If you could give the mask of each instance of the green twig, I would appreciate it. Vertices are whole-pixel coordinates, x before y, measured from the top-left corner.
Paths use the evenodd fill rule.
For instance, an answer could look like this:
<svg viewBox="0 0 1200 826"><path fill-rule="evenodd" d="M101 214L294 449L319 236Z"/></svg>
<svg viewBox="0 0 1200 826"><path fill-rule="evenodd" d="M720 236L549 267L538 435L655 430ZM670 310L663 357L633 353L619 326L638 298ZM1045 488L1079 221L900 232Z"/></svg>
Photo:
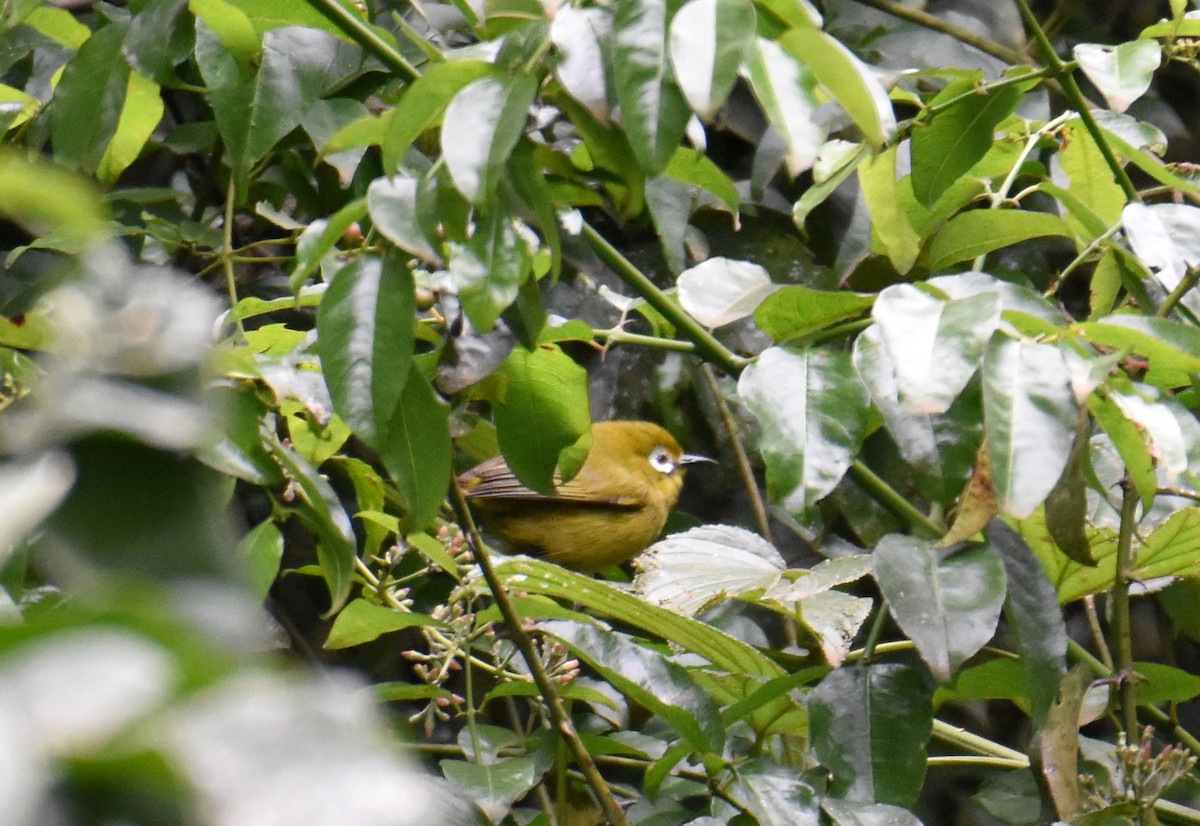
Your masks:
<svg viewBox="0 0 1200 826"><path fill-rule="evenodd" d="M1033 14L1026 0L1015 0L1019 11L1042 51L1046 61L1061 84L1064 96L1070 104L1078 113L1085 127L1093 139L1129 201L1139 201L1140 197L1124 168L1120 163L1092 114L1089 103L1080 90L1068 65L1058 56L1041 25Z"/></svg>
<svg viewBox="0 0 1200 826"><path fill-rule="evenodd" d="M617 802L566 712L561 699L522 623L521 619L494 567L471 514L464 493L455 479L451 484L450 492L457 520L470 541L479 567L506 624L512 639L527 665L556 730L569 747L578 766L599 802L608 823L618 826L629 826L629 822Z"/></svg>
<svg viewBox="0 0 1200 826"><path fill-rule="evenodd" d="M695 351L695 346L692 342L626 332L619 328L593 330L593 337L598 340L604 342L606 346L621 345L643 346L670 351L691 353Z"/></svg>
<svg viewBox="0 0 1200 826"><path fill-rule="evenodd" d="M916 530L932 537L939 537L944 534L945 528L920 511L860 460L856 460L851 466L849 473L856 483L863 487L877 501Z"/></svg>
<svg viewBox="0 0 1200 826"><path fill-rule="evenodd" d="M369 25L335 0L307 0L310 4L318 10L351 39L376 57L405 81L412 82L420 76L420 72L414 67L390 44L385 40Z"/></svg>
<svg viewBox="0 0 1200 826"><path fill-rule="evenodd" d="M973 31L957 26L928 13L892 0L856 0L860 3L931 30L940 32L1010 64L1019 65L1028 62L1020 52L1002 45Z"/></svg>
<svg viewBox="0 0 1200 826"><path fill-rule="evenodd" d="M732 375L738 375L750 361L731 352L707 330L672 301L644 274L585 220L581 234L603 262L610 268L631 288L657 310L688 339L695 345L695 350L699 355Z"/></svg>
<svg viewBox="0 0 1200 826"><path fill-rule="evenodd" d="M1190 290L1194 288L1200 280L1200 266L1191 266L1180 281L1157 309L1155 315L1160 318L1166 318Z"/></svg>
<svg viewBox="0 0 1200 826"><path fill-rule="evenodd" d="M1130 587L1135 575L1136 563L1136 551L1133 540L1135 530L1138 495L1127 476L1122 482L1123 494L1116 557L1115 581L1111 592L1113 605L1114 664L1119 683L1119 695L1123 724L1129 742L1136 742L1138 735L1136 688L1133 672L1132 633L1130 609Z"/></svg>

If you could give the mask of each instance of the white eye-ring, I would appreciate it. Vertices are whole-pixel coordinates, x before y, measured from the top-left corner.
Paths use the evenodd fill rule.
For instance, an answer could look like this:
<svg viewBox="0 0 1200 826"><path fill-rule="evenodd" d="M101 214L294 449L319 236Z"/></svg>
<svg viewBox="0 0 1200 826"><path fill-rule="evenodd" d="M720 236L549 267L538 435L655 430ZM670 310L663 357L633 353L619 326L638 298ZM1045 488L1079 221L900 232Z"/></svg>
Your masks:
<svg viewBox="0 0 1200 826"><path fill-rule="evenodd" d="M676 463L669 452L665 447L659 446L652 451L649 456L650 463L653 468L664 474L671 474L676 468Z"/></svg>

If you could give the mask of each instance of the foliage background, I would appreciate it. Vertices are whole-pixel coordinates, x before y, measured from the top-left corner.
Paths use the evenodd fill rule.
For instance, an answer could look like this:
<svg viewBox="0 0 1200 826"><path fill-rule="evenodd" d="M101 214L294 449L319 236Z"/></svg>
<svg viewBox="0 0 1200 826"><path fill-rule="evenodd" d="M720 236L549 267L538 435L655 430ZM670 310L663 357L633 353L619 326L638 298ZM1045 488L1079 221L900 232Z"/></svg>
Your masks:
<svg viewBox="0 0 1200 826"><path fill-rule="evenodd" d="M1013 4L752 0L338 4L335 0L170 0L110 5L6 0L0 7L0 377L0 790L8 822L431 822L876 823L1195 822L1196 577L1200 574L1197 282L1196 19L1185 2ZM680 514L625 587L589 579L538 560L480 555L453 474L498 451L534 487L579 466L594 418L654 418L721 467L693 472Z"/></svg>

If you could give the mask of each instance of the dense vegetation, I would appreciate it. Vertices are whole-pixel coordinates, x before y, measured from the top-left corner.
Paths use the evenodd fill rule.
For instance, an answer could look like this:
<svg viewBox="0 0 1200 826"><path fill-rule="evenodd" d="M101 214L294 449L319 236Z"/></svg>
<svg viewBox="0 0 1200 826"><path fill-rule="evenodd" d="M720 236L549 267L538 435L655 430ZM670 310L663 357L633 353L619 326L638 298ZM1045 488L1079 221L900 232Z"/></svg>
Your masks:
<svg viewBox="0 0 1200 826"><path fill-rule="evenodd" d="M0 769L4 823L715 823L812 824L1200 822L1200 778L1193 772L1200 565L1200 216L1195 129L1200 19L1183 0L1110 9L944 2L937 16L883 0L622 0L579 4L515 0L342 4L335 0L150 0L116 4L0 2ZM595 579L537 559L486 552L454 475L498 451L533 488L580 467L593 417L655 419L719 466L694 468L670 534L632 567Z"/></svg>

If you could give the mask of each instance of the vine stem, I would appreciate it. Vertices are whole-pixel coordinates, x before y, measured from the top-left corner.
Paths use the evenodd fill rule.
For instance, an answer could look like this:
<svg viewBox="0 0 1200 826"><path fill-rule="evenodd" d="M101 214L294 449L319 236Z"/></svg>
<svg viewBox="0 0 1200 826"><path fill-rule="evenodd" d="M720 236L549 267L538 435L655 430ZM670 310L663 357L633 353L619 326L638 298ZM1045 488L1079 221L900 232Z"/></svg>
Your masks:
<svg viewBox="0 0 1200 826"><path fill-rule="evenodd" d="M308 2L351 38L373 54L392 70L403 80L410 83L420 77L420 72L414 67L390 44L378 35L375 30L336 0L308 0Z"/></svg>
<svg viewBox="0 0 1200 826"><path fill-rule="evenodd" d="M1018 65L1026 63L1024 56L1018 51L1004 46L991 39L959 26L947 22L931 14L893 0L857 0L860 4L865 5L928 29L946 34L991 56L1010 64Z"/></svg>
<svg viewBox="0 0 1200 826"><path fill-rule="evenodd" d="M945 532L945 528L921 512L899 493L860 460L855 460L848 471L854 480L882 505L913 527L934 537L941 537Z"/></svg>
<svg viewBox="0 0 1200 826"><path fill-rule="evenodd" d="M470 540L480 569L512 637L513 641L526 663L542 697L555 728L569 748L588 785L596 796L608 823L614 826L629 826L629 822L583 743L564 707L561 698L524 627L516 608L490 559L490 555L475 524L462 489L456 480L452 480L450 490L457 521Z"/></svg>
<svg viewBox="0 0 1200 826"><path fill-rule="evenodd" d="M1129 742L1135 742L1138 736L1136 687L1132 672L1133 655L1132 650L1132 633L1130 613L1130 586L1134 576L1136 560L1133 538L1136 523L1137 493L1127 476L1122 482L1123 494L1117 546L1115 580L1112 591L1113 610L1114 658L1115 672L1119 681L1119 696L1123 725Z"/></svg>
<svg viewBox="0 0 1200 826"><path fill-rule="evenodd" d="M768 512L735 419L732 412L721 391L710 365L703 363L701 370L717 406L724 428L733 448L743 483L751 502L760 534L769 542L774 542L770 529Z"/></svg>

